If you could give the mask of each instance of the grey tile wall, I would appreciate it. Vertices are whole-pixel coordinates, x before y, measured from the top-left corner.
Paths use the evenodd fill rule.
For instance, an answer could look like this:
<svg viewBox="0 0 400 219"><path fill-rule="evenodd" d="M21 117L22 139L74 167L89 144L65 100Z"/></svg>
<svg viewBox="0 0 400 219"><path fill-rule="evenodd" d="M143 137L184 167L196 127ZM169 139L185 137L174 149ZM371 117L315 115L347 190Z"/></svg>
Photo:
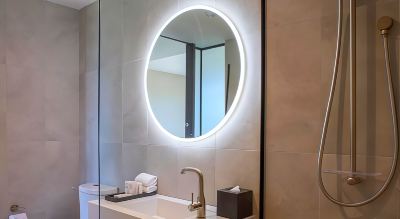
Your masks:
<svg viewBox="0 0 400 219"><path fill-rule="evenodd" d="M319 190L316 175L318 146L329 89L335 51L337 17L337 1L308 0L304 1L280 0L269 0L267 4L267 117L267 121L266 216L272 218L399 218L399 199L398 176L385 194L373 203L360 208L345 208L332 204ZM346 201L354 201L367 198L375 192L384 181L391 162L393 150L392 129L390 122L390 115L381 39L376 29L376 21L380 16L389 15L398 21L399 17L399 0L383 0L359 2L357 7L358 19L358 53L357 112L359 167L361 171L382 172L382 176L377 178L369 178L361 185L349 188L344 182L344 176L323 174L324 182L332 196ZM326 153L323 168L344 170L348 169L349 149L349 87L348 37L344 37L343 52L335 97L333 104L326 146ZM391 33L392 59L396 91L399 85L398 76L398 28L397 23ZM343 30L345 35L349 33L348 21L346 16ZM347 16L349 6L348 1L344 1L344 12Z"/></svg>
<svg viewBox="0 0 400 219"><path fill-rule="evenodd" d="M39 0L0 0L0 123L0 146L1 156L0 181L1 187L0 206L1 218L6 218L10 203L16 203L27 208L28 217L41 219L46 218L77 218L78 210L78 194L71 189L79 184L79 50L78 11Z"/></svg>

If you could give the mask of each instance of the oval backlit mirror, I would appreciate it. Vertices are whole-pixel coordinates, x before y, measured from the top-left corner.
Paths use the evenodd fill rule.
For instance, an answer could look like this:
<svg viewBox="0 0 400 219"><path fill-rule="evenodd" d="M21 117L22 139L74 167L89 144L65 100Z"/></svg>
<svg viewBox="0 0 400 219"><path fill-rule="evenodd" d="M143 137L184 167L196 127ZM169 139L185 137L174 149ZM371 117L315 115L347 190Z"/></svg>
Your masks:
<svg viewBox="0 0 400 219"><path fill-rule="evenodd" d="M146 98L150 111L160 128L172 136L184 140L194 140L207 137L222 127L232 113L239 99L243 84L244 76L244 60L243 45L237 30L230 20L222 13L212 8L204 6L196 6L182 10L169 20L160 31L153 43L148 57L145 80Z"/></svg>

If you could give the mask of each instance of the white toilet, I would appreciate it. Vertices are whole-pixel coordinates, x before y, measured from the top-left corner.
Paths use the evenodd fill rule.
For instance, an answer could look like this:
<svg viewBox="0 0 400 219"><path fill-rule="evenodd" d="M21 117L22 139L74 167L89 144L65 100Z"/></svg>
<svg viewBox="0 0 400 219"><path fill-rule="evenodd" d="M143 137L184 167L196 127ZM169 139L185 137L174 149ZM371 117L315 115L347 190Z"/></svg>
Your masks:
<svg viewBox="0 0 400 219"><path fill-rule="evenodd" d="M88 183L79 186L79 192L80 212L80 219L88 219L88 202L92 200L97 200L99 196L99 185L94 183ZM118 191L117 187L109 186L105 185L101 185L100 188L100 195L103 200L106 195L114 194L118 192Z"/></svg>

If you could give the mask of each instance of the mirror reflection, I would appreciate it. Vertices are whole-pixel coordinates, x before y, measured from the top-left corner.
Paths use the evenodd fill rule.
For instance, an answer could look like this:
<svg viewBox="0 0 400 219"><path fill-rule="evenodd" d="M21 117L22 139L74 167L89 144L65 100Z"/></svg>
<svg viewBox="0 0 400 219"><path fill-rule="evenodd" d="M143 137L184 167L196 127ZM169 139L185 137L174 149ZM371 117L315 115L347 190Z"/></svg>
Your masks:
<svg viewBox="0 0 400 219"><path fill-rule="evenodd" d="M230 109L237 93L240 78L240 55L237 41L229 25L219 16L211 11L200 9L194 9L181 14L169 23L158 38L153 48L147 70L147 90L148 98L152 112L162 127L170 133L180 138L192 138L201 136L209 132L219 124Z"/></svg>

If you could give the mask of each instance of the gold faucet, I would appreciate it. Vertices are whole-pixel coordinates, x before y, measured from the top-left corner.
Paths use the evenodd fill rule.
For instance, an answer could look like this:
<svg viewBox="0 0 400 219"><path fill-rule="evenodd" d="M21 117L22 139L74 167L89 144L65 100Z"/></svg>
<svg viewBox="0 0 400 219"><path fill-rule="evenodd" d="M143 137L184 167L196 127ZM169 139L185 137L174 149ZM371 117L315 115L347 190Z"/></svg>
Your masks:
<svg viewBox="0 0 400 219"><path fill-rule="evenodd" d="M192 202L188 207L189 211L193 211L197 210L197 218L205 218L206 214L206 206L204 192L204 178L202 173L199 169L191 167L186 167L181 170L181 174L185 174L187 172L193 172L197 174L198 175L199 183L199 195L196 202L193 201L193 192L192 195Z"/></svg>

